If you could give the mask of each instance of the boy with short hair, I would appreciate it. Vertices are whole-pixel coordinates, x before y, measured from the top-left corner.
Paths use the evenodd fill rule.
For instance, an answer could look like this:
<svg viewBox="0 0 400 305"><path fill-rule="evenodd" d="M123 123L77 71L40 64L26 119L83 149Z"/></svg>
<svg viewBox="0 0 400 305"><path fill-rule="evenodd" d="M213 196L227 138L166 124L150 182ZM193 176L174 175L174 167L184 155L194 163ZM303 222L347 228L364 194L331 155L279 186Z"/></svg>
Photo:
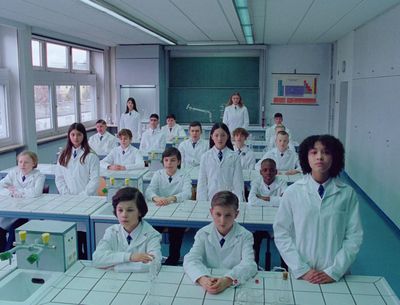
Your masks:
<svg viewBox="0 0 400 305"><path fill-rule="evenodd" d="M176 118L174 114L169 114L166 118L167 125L166 125L161 128L161 132L163 132L168 142L172 142L177 137L186 137L186 134L183 128L183 127L176 123Z"/></svg>
<svg viewBox="0 0 400 305"><path fill-rule="evenodd" d="M88 141L89 142L89 146L94 150L96 154L100 156L104 156L110 153L112 149L116 147L118 143L118 141L116 137L107 131L107 124L105 120L101 119L99 119L96 123L96 127L97 133L91 136Z"/></svg>
<svg viewBox="0 0 400 305"><path fill-rule="evenodd" d="M145 164L144 163L143 157L139 150L131 145L132 137L132 132L128 129L121 129L118 133L118 137L120 142L120 146L113 148L111 152L103 159L100 162L100 166L105 169L114 170L129 170L139 168L144 168Z"/></svg>
<svg viewBox="0 0 400 305"><path fill-rule="evenodd" d="M276 137L276 147L266 153L256 165L255 169L260 171L262 159L263 160L267 158L273 159L276 163L278 172L287 175L293 175L301 172L301 170L298 158L297 153L288 147L289 143L289 134L285 131L279 131Z"/></svg>
<svg viewBox="0 0 400 305"><path fill-rule="evenodd" d="M146 191L146 196L147 202L153 202L158 206L165 206L170 204L187 200L191 198L191 180L188 174L180 170L181 155L178 149L174 147L169 147L162 153L162 161L164 168L155 172ZM169 255L165 263L167 265L177 265L180 258L180 250L184 236L185 228L175 227L168 227L170 245L169 246ZM165 229L162 227L155 228L161 232Z"/></svg>
<svg viewBox="0 0 400 305"><path fill-rule="evenodd" d="M273 143L274 142L276 133L275 134L275 129L277 125L283 125L283 117L282 113L278 113L280 112L274 114L274 124L266 129L265 136L265 138L267 145L272 142ZM291 135L290 130L286 127L285 126L285 130L289 135L290 136ZM268 149L271 149L269 146ZM272 137L272 141L271 139Z"/></svg>
<svg viewBox="0 0 400 305"><path fill-rule="evenodd" d="M166 143L166 139L165 134L161 132L162 131L158 128L159 120L159 116L154 113L150 115L149 122L149 128L143 132L141 139L140 146L140 151L146 153L153 151L164 151Z"/></svg>
<svg viewBox="0 0 400 305"><path fill-rule="evenodd" d="M254 260L253 243L253 234L234 221L238 215L239 200L236 195L229 191L219 191L212 197L210 212L213 219L213 222L199 230L196 234L194 243L190 251L184 258L184 270L192 281L202 286L208 293L215 294L220 293L230 286L242 284L257 273L257 266ZM218 268L227 269L226 273L221 277L212 276L209 271L209 268Z"/></svg>
<svg viewBox="0 0 400 305"><path fill-rule="evenodd" d="M249 135L248 131L246 129L242 128L236 128L233 132L233 136L235 144L234 145L234 151L237 152L240 157L242 168L243 169L253 170L256 162L255 155L254 153L245 143Z"/></svg>
<svg viewBox="0 0 400 305"><path fill-rule="evenodd" d="M195 121L189 124L189 136L190 138L184 141L180 144L178 148L181 153L182 159L182 167L195 167L200 165L200 161L201 157L209 148L209 142L201 138L202 130L201 122Z"/></svg>

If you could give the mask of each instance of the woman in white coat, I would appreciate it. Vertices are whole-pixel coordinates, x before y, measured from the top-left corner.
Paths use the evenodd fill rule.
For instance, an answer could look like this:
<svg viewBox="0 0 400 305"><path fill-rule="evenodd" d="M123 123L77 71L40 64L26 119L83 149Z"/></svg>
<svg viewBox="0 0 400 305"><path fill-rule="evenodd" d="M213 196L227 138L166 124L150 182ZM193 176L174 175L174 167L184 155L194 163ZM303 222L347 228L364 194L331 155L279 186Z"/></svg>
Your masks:
<svg viewBox="0 0 400 305"><path fill-rule="evenodd" d="M241 127L242 128L247 129L249 125L249 116L247 108L243 103L242 99L238 91L237 93L232 94L225 108L223 116L223 121L228 127L231 133L237 128Z"/></svg>
<svg viewBox="0 0 400 305"><path fill-rule="evenodd" d="M119 126L119 130L123 129L127 129L131 130L132 133L134 138L138 141L140 141L141 137L141 116L138 111L137 108L135 99L133 97L129 97L126 104L126 109L125 113L122 113L120 119Z"/></svg>
<svg viewBox="0 0 400 305"><path fill-rule="evenodd" d="M305 177L287 188L282 198L273 226L276 245L282 257L295 277L303 279L314 284L322 284L337 281L346 273L356 257L362 243L363 233L360 218L357 198L353 189L341 181L338 177L344 166L344 148L340 141L331 135L310 136L301 143L299 151L300 163Z"/></svg>

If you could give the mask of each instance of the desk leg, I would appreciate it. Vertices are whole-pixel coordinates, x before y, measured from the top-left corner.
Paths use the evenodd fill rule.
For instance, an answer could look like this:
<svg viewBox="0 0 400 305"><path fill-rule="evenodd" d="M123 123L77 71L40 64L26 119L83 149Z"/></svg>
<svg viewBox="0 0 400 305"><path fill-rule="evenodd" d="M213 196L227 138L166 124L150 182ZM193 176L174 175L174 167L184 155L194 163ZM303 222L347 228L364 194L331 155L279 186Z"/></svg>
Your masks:
<svg viewBox="0 0 400 305"><path fill-rule="evenodd" d="M87 259L90 260L92 259L92 254L91 237L92 239L91 228L90 218L89 216L86 222L85 221L86 229L86 235L87 253Z"/></svg>

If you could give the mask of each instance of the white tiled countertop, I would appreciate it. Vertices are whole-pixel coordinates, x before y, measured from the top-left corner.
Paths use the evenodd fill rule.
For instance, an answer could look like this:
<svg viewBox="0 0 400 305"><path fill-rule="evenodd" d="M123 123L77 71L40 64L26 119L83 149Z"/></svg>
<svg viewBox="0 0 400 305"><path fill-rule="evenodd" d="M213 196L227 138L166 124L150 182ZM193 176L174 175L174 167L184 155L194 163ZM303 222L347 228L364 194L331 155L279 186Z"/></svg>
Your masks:
<svg viewBox="0 0 400 305"><path fill-rule="evenodd" d="M243 285L236 288L232 287L217 295L206 294L202 287L193 284L185 274L182 267L163 266L154 283L156 289L152 289L152 293L156 295L162 305L228 305L239 304L240 295L245 291L252 298L249 304L277 304L278 298L284 294L291 300L286 304L304 305L400 305L399 300L383 277L375 276L347 276L339 282L325 285L314 285L302 280L290 279L288 290L282 290L282 274L274 272L260 272L253 278ZM53 286L39 304L82 304L105 305L127 305L132 304L145 305L150 285L148 273L117 273L110 271L92 268L89 261L79 261L68 270ZM211 272L217 275L223 271L216 269Z"/></svg>

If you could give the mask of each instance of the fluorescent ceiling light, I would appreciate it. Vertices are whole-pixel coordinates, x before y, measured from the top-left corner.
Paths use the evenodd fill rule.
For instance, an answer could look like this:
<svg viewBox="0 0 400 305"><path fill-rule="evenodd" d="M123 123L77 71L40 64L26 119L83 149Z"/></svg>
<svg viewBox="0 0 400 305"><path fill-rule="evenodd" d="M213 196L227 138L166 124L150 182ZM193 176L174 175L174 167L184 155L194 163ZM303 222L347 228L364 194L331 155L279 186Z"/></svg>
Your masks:
<svg viewBox="0 0 400 305"><path fill-rule="evenodd" d="M252 27L250 16L248 8L248 4L247 0L233 0L236 12L239 18L243 33L247 44L254 44L253 32Z"/></svg>
<svg viewBox="0 0 400 305"><path fill-rule="evenodd" d="M157 33L145 27L126 17L110 9L91 0L80 0L81 2L86 4L115 18L123 22L140 30L145 33L150 35L170 45L176 45L176 43L160 34Z"/></svg>
<svg viewBox="0 0 400 305"><path fill-rule="evenodd" d="M239 43L236 41L191 41L193 42L188 42L187 45L198 46L216 45L235 45Z"/></svg>

